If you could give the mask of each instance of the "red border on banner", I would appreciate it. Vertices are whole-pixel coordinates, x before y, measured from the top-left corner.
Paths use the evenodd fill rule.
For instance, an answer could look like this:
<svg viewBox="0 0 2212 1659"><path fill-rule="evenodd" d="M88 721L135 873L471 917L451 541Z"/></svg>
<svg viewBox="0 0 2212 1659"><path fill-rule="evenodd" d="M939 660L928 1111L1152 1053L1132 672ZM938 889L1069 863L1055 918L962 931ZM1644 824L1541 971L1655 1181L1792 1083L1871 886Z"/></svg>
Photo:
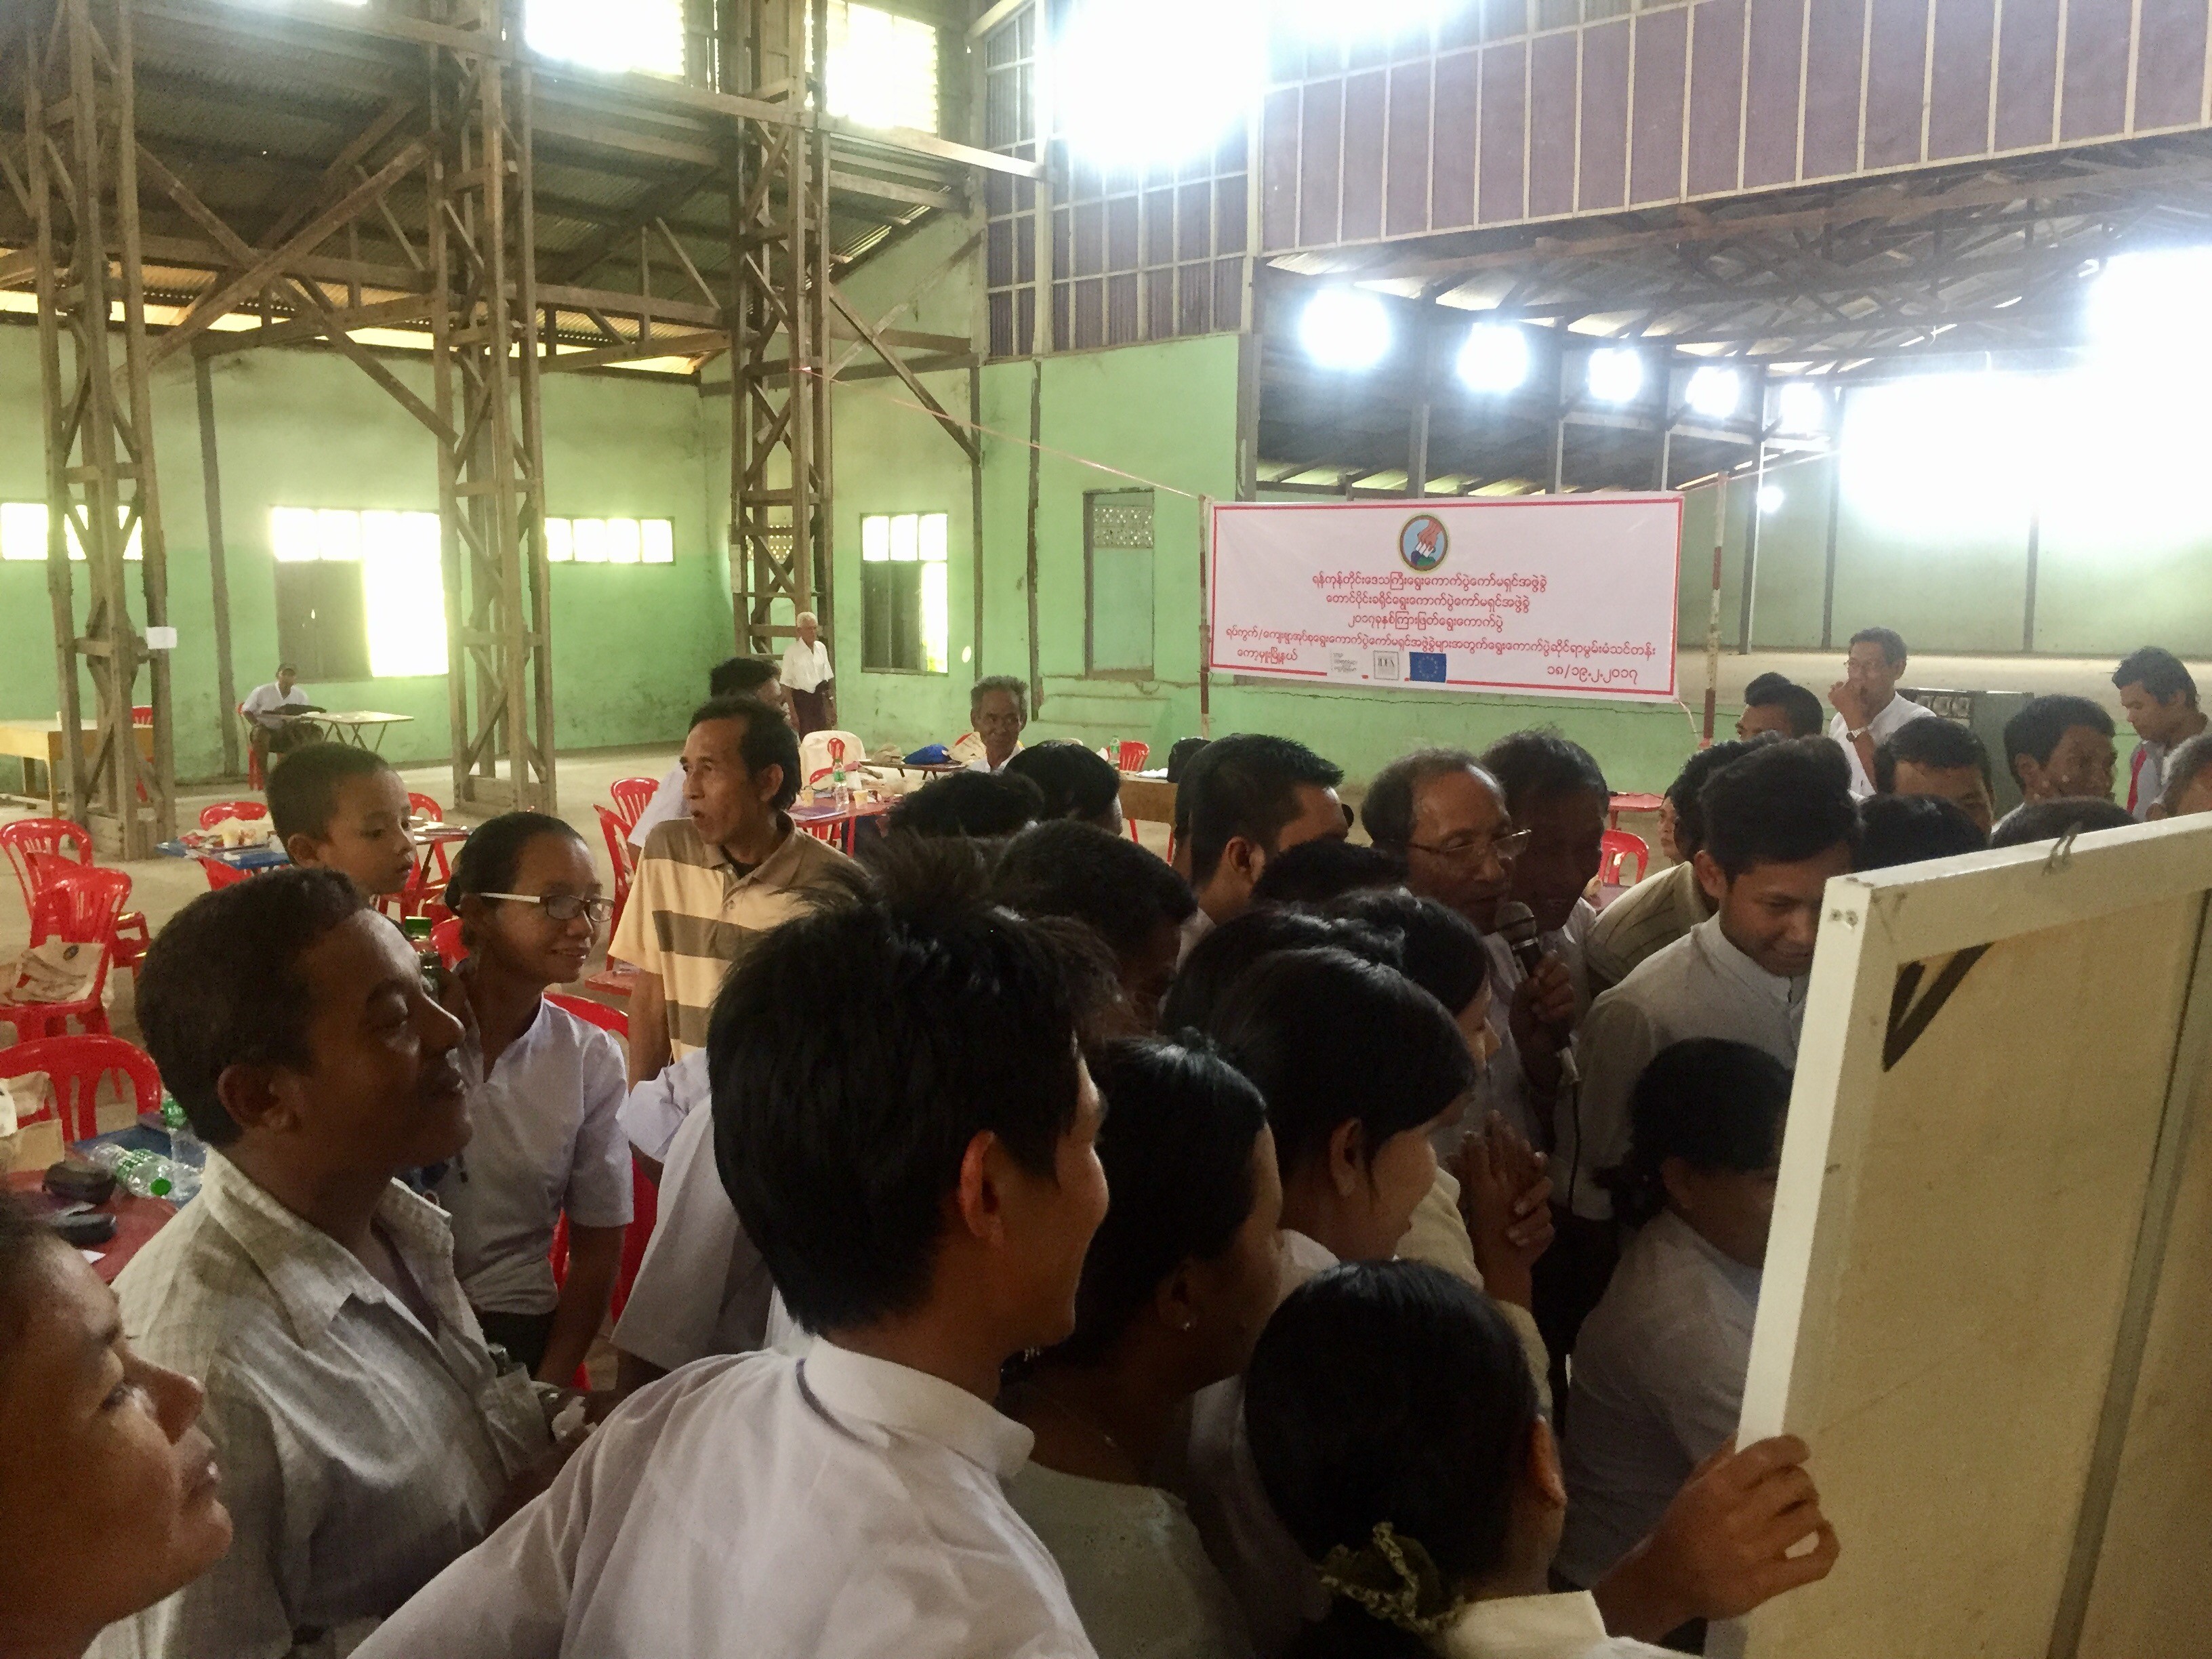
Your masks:
<svg viewBox="0 0 2212 1659"><path fill-rule="evenodd" d="M1686 497L1680 491L1580 495L1543 495L1484 500L1465 497L1361 502L1214 502L1212 522L1208 526L1206 668L1268 678L1310 678L1352 689L1418 690L1453 686L1536 692L1547 696L1642 702L1671 702L1678 698L1681 546ZM1676 508L1677 526L1673 590L1678 598L1670 615L1668 684L1665 691L1608 690L1601 688L1566 688L1548 684L1454 679L1443 682L1346 682L1332 680L1327 672L1222 661L1215 653L1219 595L1218 522L1224 513L1305 511L1404 514L1409 507L1419 512L1437 506L1480 508L1559 506L1580 507L1648 505L1671 501Z"/></svg>

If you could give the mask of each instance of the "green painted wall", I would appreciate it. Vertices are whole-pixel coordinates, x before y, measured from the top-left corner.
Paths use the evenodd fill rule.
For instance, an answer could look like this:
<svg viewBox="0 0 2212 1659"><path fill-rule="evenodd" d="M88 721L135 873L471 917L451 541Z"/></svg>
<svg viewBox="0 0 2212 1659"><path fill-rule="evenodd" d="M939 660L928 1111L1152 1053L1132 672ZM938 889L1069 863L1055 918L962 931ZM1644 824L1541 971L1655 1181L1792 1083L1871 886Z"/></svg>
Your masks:
<svg viewBox="0 0 2212 1659"><path fill-rule="evenodd" d="M676 562L657 567L555 566L552 572L556 742L566 749L662 742L703 691L704 665L726 653L732 636L724 534L707 469L701 396L689 381L605 374L547 377L543 395L549 511L555 515L666 517L674 520ZM237 690L240 696L272 674L277 651L269 512L274 506L435 510L435 461L429 435L350 363L329 351L293 349L242 354L217 361L214 379ZM173 665L178 772L185 780L220 771L221 733L196 400L190 367L167 368L155 380L156 453L170 555L171 615L181 639ZM49 718L57 701L45 564L0 563L0 715ZM331 708L369 708L415 716L387 733L384 752L404 762L436 763L451 751L443 676L313 685L315 700ZM40 500L43 493L34 331L0 327L0 391L15 442L0 447L0 500ZM428 365L395 354L387 359L398 378L428 399ZM425 626L439 626L434 595Z"/></svg>

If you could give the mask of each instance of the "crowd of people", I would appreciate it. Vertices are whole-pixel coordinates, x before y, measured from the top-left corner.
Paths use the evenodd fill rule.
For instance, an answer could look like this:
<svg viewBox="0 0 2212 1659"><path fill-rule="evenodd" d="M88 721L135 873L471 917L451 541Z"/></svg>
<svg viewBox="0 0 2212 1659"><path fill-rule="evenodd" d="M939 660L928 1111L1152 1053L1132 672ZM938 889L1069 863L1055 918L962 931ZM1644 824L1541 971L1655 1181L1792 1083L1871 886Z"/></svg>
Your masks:
<svg viewBox="0 0 2212 1659"><path fill-rule="evenodd" d="M1705 1626L1826 1576L1838 1554L1802 1442L1735 1443L1823 890L1831 877L2212 807L2212 738L2179 662L2138 652L2113 677L2143 745L2118 805L2112 719L2086 699L2037 697L2004 732L2022 806L1995 823L1991 761L1972 733L1896 697L1904 642L1867 629L1827 702L1773 676L1753 684L1737 737L1692 756L1662 802L1664 869L1594 909L1611 790L1596 758L1553 730L1407 754L1376 774L1354 819L1339 767L1293 738L1249 732L1178 747L1173 864L1122 836L1115 768L1077 743L1024 744L1019 682L977 686L974 763L908 796L856 860L793 825L804 717L835 718L826 653L718 666L651 813L611 954L636 967L627 1049L544 994L584 973L613 910L581 838L562 819L515 811L472 832L446 887L467 954L435 977L372 902L408 880L405 788L376 756L324 744L283 755L268 786L275 830L295 866L198 897L158 933L140 972L139 1019L164 1081L213 1153L201 1193L103 1291L75 1251L0 1200L0 1655L205 1659L753 1653L1241 1659L1435 1653L1503 1659L1701 1650ZM656 1183L658 1222L617 1322L615 1388L580 1390L631 1222L634 1167Z"/></svg>

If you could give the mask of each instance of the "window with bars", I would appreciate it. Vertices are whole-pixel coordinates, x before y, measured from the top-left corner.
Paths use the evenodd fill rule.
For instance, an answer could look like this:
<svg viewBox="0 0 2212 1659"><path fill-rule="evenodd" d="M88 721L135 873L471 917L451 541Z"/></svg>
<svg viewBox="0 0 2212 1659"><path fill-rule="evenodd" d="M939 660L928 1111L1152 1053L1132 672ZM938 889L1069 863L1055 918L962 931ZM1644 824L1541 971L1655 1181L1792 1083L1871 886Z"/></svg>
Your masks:
<svg viewBox="0 0 2212 1659"><path fill-rule="evenodd" d="M932 23L850 0L828 0L827 100L830 114L872 126L912 128L932 133L939 132L939 31Z"/></svg>
<svg viewBox="0 0 2212 1659"><path fill-rule="evenodd" d="M993 172L985 173L987 228L986 267L990 351L996 356L1025 356L1035 349L1036 282L1036 186L1035 181ZM1001 23L985 38L984 147L1024 161L1038 159L1035 132L1037 9L1034 3Z"/></svg>
<svg viewBox="0 0 2212 1659"><path fill-rule="evenodd" d="M1086 672L1093 675L1152 678L1154 669L1154 494L1152 490L1087 491L1084 499L1086 596L1085 636Z"/></svg>
<svg viewBox="0 0 2212 1659"><path fill-rule="evenodd" d="M672 520L663 519L595 518L574 519L549 517L546 520L546 555L549 563L669 564L673 562Z"/></svg>
<svg viewBox="0 0 2212 1659"><path fill-rule="evenodd" d="M48 510L46 502L0 501L0 562L43 562L47 556ZM82 562L87 558L74 522L65 522L64 531L70 560ZM143 532L134 522L123 555L126 561L143 561Z"/></svg>
<svg viewBox="0 0 2212 1659"><path fill-rule="evenodd" d="M280 656L298 665L302 679L335 681L445 674L448 667L439 518L436 513L278 507L270 514Z"/></svg>
<svg viewBox="0 0 2212 1659"><path fill-rule="evenodd" d="M864 515L861 520L863 668L869 671L946 673L949 651L948 514L942 513Z"/></svg>

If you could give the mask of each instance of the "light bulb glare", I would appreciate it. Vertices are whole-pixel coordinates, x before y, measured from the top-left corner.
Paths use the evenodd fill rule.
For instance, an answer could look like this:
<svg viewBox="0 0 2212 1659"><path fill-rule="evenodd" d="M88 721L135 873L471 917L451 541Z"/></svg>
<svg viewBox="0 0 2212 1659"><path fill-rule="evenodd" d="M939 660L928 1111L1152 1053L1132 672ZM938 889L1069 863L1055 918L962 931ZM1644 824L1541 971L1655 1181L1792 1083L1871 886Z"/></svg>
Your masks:
<svg viewBox="0 0 2212 1659"><path fill-rule="evenodd" d="M1587 367L1587 384L1590 395L1599 402L1619 404L1634 401L1643 388L1645 368L1641 355L1631 347L1607 347L1591 353Z"/></svg>
<svg viewBox="0 0 2212 1659"><path fill-rule="evenodd" d="M1456 372L1468 388L1478 393L1507 393L1527 380L1531 368L1531 351L1524 330L1514 325L1478 324L1470 331L1457 357Z"/></svg>
<svg viewBox="0 0 2212 1659"><path fill-rule="evenodd" d="M1735 415L1743 398L1743 378L1737 370L1724 368L1705 367L1697 369L1689 378L1685 392L1686 403L1692 411L1709 419L1725 420Z"/></svg>
<svg viewBox="0 0 2212 1659"><path fill-rule="evenodd" d="M1388 309L1377 296L1352 289L1328 289L1316 295L1307 305L1299 320L1299 339L1309 357L1325 368L1358 371L1373 367L1390 349L1392 331Z"/></svg>

